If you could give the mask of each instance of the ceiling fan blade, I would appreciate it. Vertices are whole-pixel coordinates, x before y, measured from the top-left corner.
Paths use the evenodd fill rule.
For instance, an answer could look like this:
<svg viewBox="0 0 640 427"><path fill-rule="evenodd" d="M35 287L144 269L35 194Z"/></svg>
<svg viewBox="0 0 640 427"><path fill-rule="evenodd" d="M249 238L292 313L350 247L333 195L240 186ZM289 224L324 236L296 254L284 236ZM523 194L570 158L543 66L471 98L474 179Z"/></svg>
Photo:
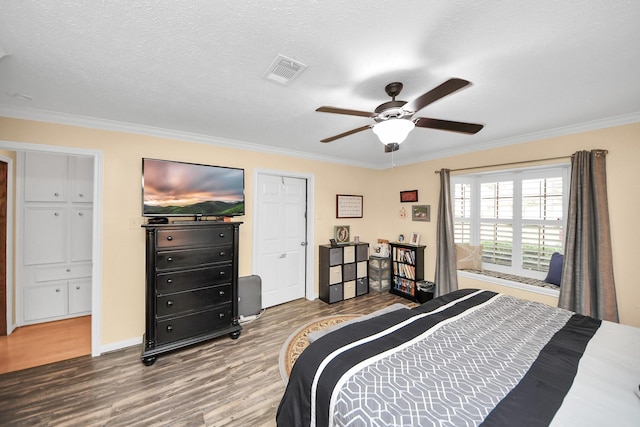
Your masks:
<svg viewBox="0 0 640 427"><path fill-rule="evenodd" d="M415 126L418 127L435 129L470 134L474 134L480 131L484 125L452 121L421 117L414 120Z"/></svg>
<svg viewBox="0 0 640 427"><path fill-rule="evenodd" d="M416 99L407 103L402 107L406 111L411 111L415 113L430 104L456 91L461 89L470 84L469 81L457 78L452 78L433 89L427 92Z"/></svg>
<svg viewBox="0 0 640 427"><path fill-rule="evenodd" d="M368 112L356 110L347 109L325 106L316 109L317 112L322 112L340 114L351 115L374 118L377 114L373 112Z"/></svg>
<svg viewBox="0 0 640 427"><path fill-rule="evenodd" d="M361 127L330 137L321 140L321 142L326 143L331 142L337 139L351 135L368 129L372 127L374 125L366 125Z"/></svg>

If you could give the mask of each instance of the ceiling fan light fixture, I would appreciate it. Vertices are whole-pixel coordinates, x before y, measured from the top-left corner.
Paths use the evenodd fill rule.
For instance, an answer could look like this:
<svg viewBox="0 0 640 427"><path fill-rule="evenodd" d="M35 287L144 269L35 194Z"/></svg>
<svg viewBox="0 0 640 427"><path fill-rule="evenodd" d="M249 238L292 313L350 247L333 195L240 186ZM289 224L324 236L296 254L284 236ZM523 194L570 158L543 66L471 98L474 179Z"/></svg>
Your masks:
<svg viewBox="0 0 640 427"><path fill-rule="evenodd" d="M373 131L378 137L381 142L386 145L392 143L400 144L406 139L408 135L415 126L413 121L405 119L397 119L393 118L378 123L373 126Z"/></svg>

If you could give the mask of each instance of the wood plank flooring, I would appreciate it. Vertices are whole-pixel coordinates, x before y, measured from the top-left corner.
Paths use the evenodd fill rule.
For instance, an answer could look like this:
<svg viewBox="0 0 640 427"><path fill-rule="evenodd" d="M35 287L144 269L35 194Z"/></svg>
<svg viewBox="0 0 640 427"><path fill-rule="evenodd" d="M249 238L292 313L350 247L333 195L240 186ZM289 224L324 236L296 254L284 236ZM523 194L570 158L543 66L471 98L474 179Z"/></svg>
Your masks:
<svg viewBox="0 0 640 427"><path fill-rule="evenodd" d="M140 345L95 357L87 356L0 375L0 425L23 426L226 426L274 426L276 411L285 389L278 368L279 352L287 337L300 326L315 319L334 314L366 314L397 302L412 306L416 305L407 300L387 293L373 293L331 305L318 300L310 301L302 299L270 308L257 320L244 324L241 336L236 340L224 337L158 357L154 365L146 368L140 361Z"/></svg>
<svg viewBox="0 0 640 427"><path fill-rule="evenodd" d="M91 354L91 316L84 316L75 318L19 327L10 336L0 336L0 374L47 364Z"/></svg>

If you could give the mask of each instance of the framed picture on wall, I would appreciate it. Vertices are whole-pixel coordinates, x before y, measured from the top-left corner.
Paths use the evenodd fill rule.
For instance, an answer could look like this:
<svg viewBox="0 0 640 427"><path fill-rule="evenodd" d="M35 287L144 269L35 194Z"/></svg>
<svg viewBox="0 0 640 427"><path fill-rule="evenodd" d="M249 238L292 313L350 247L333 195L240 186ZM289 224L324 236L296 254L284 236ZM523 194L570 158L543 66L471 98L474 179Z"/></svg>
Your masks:
<svg viewBox="0 0 640 427"><path fill-rule="evenodd" d="M337 194L336 197L336 218L363 218L363 196L359 195L345 195Z"/></svg>
<svg viewBox="0 0 640 427"><path fill-rule="evenodd" d="M423 221L427 222L430 221L430 205L412 205L412 221Z"/></svg>
<svg viewBox="0 0 640 427"><path fill-rule="evenodd" d="M401 191L400 194L400 202L404 203L407 202L417 202L418 200L418 190L411 190L409 191Z"/></svg>

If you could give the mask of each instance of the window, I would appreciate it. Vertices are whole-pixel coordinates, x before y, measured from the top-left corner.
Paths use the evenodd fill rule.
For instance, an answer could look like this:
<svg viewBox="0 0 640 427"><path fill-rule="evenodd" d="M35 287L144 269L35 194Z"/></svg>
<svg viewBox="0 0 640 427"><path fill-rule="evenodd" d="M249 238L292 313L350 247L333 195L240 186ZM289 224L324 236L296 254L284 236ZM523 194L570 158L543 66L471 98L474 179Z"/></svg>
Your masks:
<svg viewBox="0 0 640 427"><path fill-rule="evenodd" d="M563 252L564 235L569 183L569 164L563 164L558 166L539 168L533 168L455 176L451 177L451 183L454 217L455 241L461 243L482 244L483 268L521 276L543 279L547 273L551 255L555 252Z"/></svg>

